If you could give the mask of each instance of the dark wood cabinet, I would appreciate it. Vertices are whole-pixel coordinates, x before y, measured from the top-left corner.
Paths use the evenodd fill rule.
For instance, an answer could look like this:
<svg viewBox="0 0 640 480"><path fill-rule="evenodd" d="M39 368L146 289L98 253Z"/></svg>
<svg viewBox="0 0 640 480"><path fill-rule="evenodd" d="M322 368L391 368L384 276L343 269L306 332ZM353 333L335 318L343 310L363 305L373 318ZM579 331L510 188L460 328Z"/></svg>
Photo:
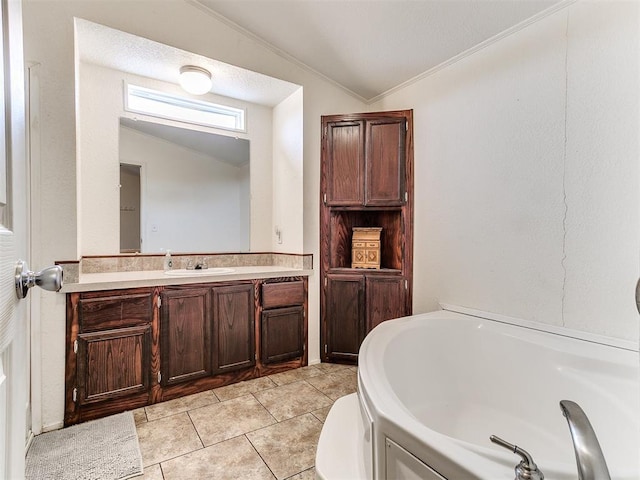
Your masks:
<svg viewBox="0 0 640 480"><path fill-rule="evenodd" d="M133 394L144 394L149 392L150 375L151 327L148 323L147 325L117 329L110 329L103 332L95 332L78 334L78 344L77 389L76 394L77 400L81 405L129 396Z"/></svg>
<svg viewBox="0 0 640 480"><path fill-rule="evenodd" d="M132 409L152 401L155 386L152 365L158 358L157 340L153 334L157 319L154 314L154 289L148 288L122 291L87 292L67 296L67 323L65 425L111 413L109 408L124 409L124 405L130 405Z"/></svg>
<svg viewBox="0 0 640 480"><path fill-rule="evenodd" d="M255 345L254 322L255 311L254 298L254 286L250 284L238 285L212 288L213 302L213 362L214 372L219 373L249 367L255 365Z"/></svg>
<svg viewBox="0 0 640 480"><path fill-rule="evenodd" d="M76 293L67 294L67 336L65 386L65 426L253 378L307 365L307 277L287 277L266 280L261 279L160 287Z"/></svg>
<svg viewBox="0 0 640 480"><path fill-rule="evenodd" d="M407 201L406 180L405 141L408 125L405 117L375 115L353 120L327 119L324 126L326 140L324 154L326 182L325 200L326 206L401 206Z"/></svg>
<svg viewBox="0 0 640 480"><path fill-rule="evenodd" d="M364 204L364 180L365 176L364 153L364 122L360 120L337 120L327 122L324 126L324 133L326 140L325 158L326 180L325 201L327 205L358 206Z"/></svg>
<svg viewBox="0 0 640 480"><path fill-rule="evenodd" d="M262 302L263 310L261 316L261 359L263 364L272 364L299 358L305 358L306 332L305 328L306 296L305 284L301 281L285 282L278 281L274 283L266 283L262 285Z"/></svg>
<svg viewBox="0 0 640 480"><path fill-rule="evenodd" d="M164 386L192 380L212 375L211 346L211 306L209 288L190 288L188 289L167 289L161 293L161 320L160 324L161 338L161 360L160 383Z"/></svg>
<svg viewBox="0 0 640 480"><path fill-rule="evenodd" d="M262 362L266 364L275 363L303 356L304 342L304 333L303 329L304 317L304 309L302 305L289 307L277 308L263 311L261 320L262 324Z"/></svg>
<svg viewBox="0 0 640 480"><path fill-rule="evenodd" d="M333 360L356 361L360 345L367 333L383 321L404 316L406 311L405 300L405 282L402 277L381 275L374 273L366 274L327 274L326 301L327 323L326 356Z"/></svg>
<svg viewBox="0 0 640 480"><path fill-rule="evenodd" d="M341 360L356 361L360 344L363 339L365 327L365 308L364 299L365 284L363 275L343 275L327 274L327 280L324 310L327 334L325 346L325 355L333 360Z"/></svg>
<svg viewBox="0 0 640 480"><path fill-rule="evenodd" d="M366 275L365 280L366 302L366 314L365 331L368 332L382 322L387 320L401 317L407 314L406 310L405 293L407 289L405 284L406 280L401 277L397 276Z"/></svg>
<svg viewBox="0 0 640 480"><path fill-rule="evenodd" d="M322 127L320 230L320 267L323 284L321 291L321 334L323 346L322 360L355 362L361 342L369 331L382 321L411 314L412 307L413 249L413 164L412 110L400 111L322 116ZM354 227L381 227L380 246L380 268L372 270L352 268L352 236Z"/></svg>
<svg viewBox="0 0 640 480"><path fill-rule="evenodd" d="M405 168L406 164L405 157L405 139L408 126L406 118L400 117L385 117L366 120L366 150L365 165L366 169L365 198L364 206L400 206L404 204L407 198Z"/></svg>

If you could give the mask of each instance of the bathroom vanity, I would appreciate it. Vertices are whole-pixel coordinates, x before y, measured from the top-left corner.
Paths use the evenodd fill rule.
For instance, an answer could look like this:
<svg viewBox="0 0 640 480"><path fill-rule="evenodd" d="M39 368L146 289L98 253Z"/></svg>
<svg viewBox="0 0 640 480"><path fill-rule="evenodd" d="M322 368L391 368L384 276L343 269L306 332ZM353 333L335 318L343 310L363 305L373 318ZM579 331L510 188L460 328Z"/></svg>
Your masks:
<svg viewBox="0 0 640 480"><path fill-rule="evenodd" d="M202 275L166 276L163 271L93 274L101 282L74 284L65 286L67 310L65 386L65 426L238 382L307 365L307 273L283 269L241 267L231 275Z"/></svg>

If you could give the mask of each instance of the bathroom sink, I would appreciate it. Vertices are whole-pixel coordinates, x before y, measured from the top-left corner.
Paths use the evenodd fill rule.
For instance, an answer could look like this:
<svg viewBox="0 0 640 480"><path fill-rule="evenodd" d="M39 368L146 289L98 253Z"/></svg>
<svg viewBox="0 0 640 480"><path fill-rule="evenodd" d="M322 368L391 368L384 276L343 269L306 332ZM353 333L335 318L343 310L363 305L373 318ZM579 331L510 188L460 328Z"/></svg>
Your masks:
<svg viewBox="0 0 640 480"><path fill-rule="evenodd" d="M177 269L165 271L164 274L170 276L202 276L219 275L233 273L235 269L229 268L216 267L218 268L194 269Z"/></svg>

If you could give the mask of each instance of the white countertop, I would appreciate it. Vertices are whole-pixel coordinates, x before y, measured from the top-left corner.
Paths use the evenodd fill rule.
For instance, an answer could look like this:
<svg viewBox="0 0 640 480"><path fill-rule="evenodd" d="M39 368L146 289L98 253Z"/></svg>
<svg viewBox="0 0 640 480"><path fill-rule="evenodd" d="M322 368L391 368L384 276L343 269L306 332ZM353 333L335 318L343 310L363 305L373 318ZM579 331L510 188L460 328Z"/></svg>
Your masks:
<svg viewBox="0 0 640 480"><path fill-rule="evenodd" d="M81 274L78 283L64 283L60 293L83 292L116 289L189 284L244 280L296 276L310 276L314 270L275 266L244 266L240 267L230 267L234 271L230 273L213 273L209 275L197 272L192 276L182 276L166 275L163 270L148 271L114 272L103 273Z"/></svg>

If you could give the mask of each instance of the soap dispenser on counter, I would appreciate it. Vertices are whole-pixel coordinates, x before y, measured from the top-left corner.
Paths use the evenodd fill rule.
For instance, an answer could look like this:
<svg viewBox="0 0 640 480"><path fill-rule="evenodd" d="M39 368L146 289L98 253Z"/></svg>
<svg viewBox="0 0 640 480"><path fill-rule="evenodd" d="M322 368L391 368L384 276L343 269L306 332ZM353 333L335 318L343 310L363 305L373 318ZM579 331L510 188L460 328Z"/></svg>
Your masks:
<svg viewBox="0 0 640 480"><path fill-rule="evenodd" d="M167 271L171 270L173 265L172 262L171 250L167 250L164 259L164 270Z"/></svg>

